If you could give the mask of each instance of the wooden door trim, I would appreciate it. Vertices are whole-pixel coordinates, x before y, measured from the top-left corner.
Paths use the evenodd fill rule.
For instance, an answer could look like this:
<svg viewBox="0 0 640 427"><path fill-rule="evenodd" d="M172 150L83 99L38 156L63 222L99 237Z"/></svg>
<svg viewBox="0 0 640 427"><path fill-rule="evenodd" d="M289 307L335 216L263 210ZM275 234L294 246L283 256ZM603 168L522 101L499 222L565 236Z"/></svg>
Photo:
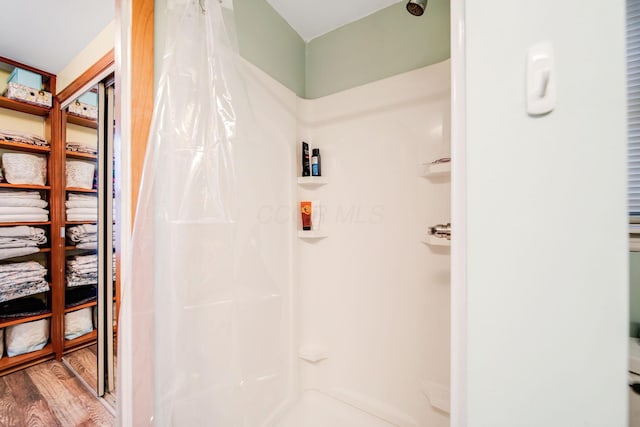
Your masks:
<svg viewBox="0 0 640 427"><path fill-rule="evenodd" d="M108 52L94 64L79 76L57 95L60 103L61 104L65 103L69 98L73 96L81 89L92 81L96 77L108 70L109 68L114 66L115 60L114 53L114 49L112 49Z"/></svg>

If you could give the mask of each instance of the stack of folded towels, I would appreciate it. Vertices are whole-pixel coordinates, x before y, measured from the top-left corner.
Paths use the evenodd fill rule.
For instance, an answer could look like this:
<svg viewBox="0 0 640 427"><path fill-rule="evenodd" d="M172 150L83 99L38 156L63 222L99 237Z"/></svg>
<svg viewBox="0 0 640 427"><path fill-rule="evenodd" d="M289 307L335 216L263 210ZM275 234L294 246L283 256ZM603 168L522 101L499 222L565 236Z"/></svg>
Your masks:
<svg viewBox="0 0 640 427"><path fill-rule="evenodd" d="M43 229L26 226L17 226L13 227L0 227L0 260L27 255L39 252L38 246L47 243L47 238Z"/></svg>
<svg viewBox="0 0 640 427"><path fill-rule="evenodd" d="M71 287L91 285L97 284L98 278L98 261L97 254L93 254L91 255L81 255L75 256L67 260L67 266L66 275L67 287Z"/></svg>
<svg viewBox="0 0 640 427"><path fill-rule="evenodd" d="M49 220L49 211L45 209L48 205L46 201L42 200L40 193L37 191L20 191L0 189L0 222L45 222Z"/></svg>
<svg viewBox="0 0 640 427"><path fill-rule="evenodd" d="M67 231L67 235L72 244L79 249L93 249L97 248L97 226L93 224L81 224L83 225L70 226Z"/></svg>
<svg viewBox="0 0 640 427"><path fill-rule="evenodd" d="M66 150L68 151L84 153L93 154L97 154L97 147L88 145L80 142L67 142L66 145Z"/></svg>
<svg viewBox="0 0 640 427"><path fill-rule="evenodd" d="M93 195L69 193L67 202L65 202L66 208L67 221L97 221L98 213L97 196Z"/></svg>
<svg viewBox="0 0 640 427"><path fill-rule="evenodd" d="M35 261L27 261L18 263L9 263L0 265L0 302L11 300L47 291L50 289L45 277L47 273L47 269L39 263Z"/></svg>
<svg viewBox="0 0 640 427"><path fill-rule="evenodd" d="M22 143L31 145L42 146L49 146L48 141L34 134L23 132L12 131L8 130L0 129L0 140Z"/></svg>

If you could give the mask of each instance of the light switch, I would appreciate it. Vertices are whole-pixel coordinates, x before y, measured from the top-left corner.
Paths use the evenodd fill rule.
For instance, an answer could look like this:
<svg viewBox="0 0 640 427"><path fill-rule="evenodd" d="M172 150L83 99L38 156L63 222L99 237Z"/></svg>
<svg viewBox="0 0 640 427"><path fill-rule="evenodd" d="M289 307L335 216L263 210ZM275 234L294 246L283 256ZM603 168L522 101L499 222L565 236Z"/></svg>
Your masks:
<svg viewBox="0 0 640 427"><path fill-rule="evenodd" d="M533 45L528 49L527 64L527 85L526 89L527 105L527 113L534 116L542 115L550 113L555 108L557 99L556 92L556 74L554 57L552 44L549 42L544 42Z"/></svg>

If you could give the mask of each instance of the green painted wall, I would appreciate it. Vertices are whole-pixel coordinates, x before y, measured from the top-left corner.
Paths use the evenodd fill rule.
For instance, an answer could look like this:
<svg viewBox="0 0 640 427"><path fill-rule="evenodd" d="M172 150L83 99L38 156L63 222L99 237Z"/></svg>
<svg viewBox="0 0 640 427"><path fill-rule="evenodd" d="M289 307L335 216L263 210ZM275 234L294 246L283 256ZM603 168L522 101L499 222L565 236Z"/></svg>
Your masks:
<svg viewBox="0 0 640 427"><path fill-rule="evenodd" d="M406 2L398 3L310 41L307 46L305 97L311 99L316 98L440 62L450 57L450 0L430 0L424 15L420 17L411 16L406 10Z"/></svg>
<svg viewBox="0 0 640 427"><path fill-rule="evenodd" d="M411 16L405 9L405 0L306 43L265 0L234 0L234 11L224 10L225 19L233 44L237 46L242 56L303 98L313 99L443 61L450 57L449 14L450 0L430 0L425 14L421 17ZM155 28L156 34L156 80L158 79L163 49L167 0L156 0Z"/></svg>
<svg viewBox="0 0 640 427"><path fill-rule="evenodd" d="M300 96L304 96L305 88L305 44L303 40L273 8L264 0L234 0L234 9L236 28L236 35L240 53L243 57L267 73Z"/></svg>
<svg viewBox="0 0 640 427"><path fill-rule="evenodd" d="M640 252L630 252L630 276L629 274L630 286L630 335L635 337L640 336Z"/></svg>

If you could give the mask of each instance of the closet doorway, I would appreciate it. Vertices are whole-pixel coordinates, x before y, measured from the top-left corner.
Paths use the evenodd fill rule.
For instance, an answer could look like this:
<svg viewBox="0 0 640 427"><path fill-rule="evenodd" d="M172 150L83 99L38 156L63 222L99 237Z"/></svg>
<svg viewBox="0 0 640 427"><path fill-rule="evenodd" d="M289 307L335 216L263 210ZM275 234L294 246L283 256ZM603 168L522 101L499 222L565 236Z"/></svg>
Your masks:
<svg viewBox="0 0 640 427"><path fill-rule="evenodd" d="M61 122L61 139L66 149L60 150L61 162L65 168L65 228L61 232L66 236L65 257L65 316L64 323L65 345L63 362L79 376L98 396L103 397L115 408L115 384L117 324L120 297L119 276L118 206L116 190L119 179L119 162L116 153L114 133L115 88L113 55L109 55L82 75L70 87L75 90L60 95Z"/></svg>

